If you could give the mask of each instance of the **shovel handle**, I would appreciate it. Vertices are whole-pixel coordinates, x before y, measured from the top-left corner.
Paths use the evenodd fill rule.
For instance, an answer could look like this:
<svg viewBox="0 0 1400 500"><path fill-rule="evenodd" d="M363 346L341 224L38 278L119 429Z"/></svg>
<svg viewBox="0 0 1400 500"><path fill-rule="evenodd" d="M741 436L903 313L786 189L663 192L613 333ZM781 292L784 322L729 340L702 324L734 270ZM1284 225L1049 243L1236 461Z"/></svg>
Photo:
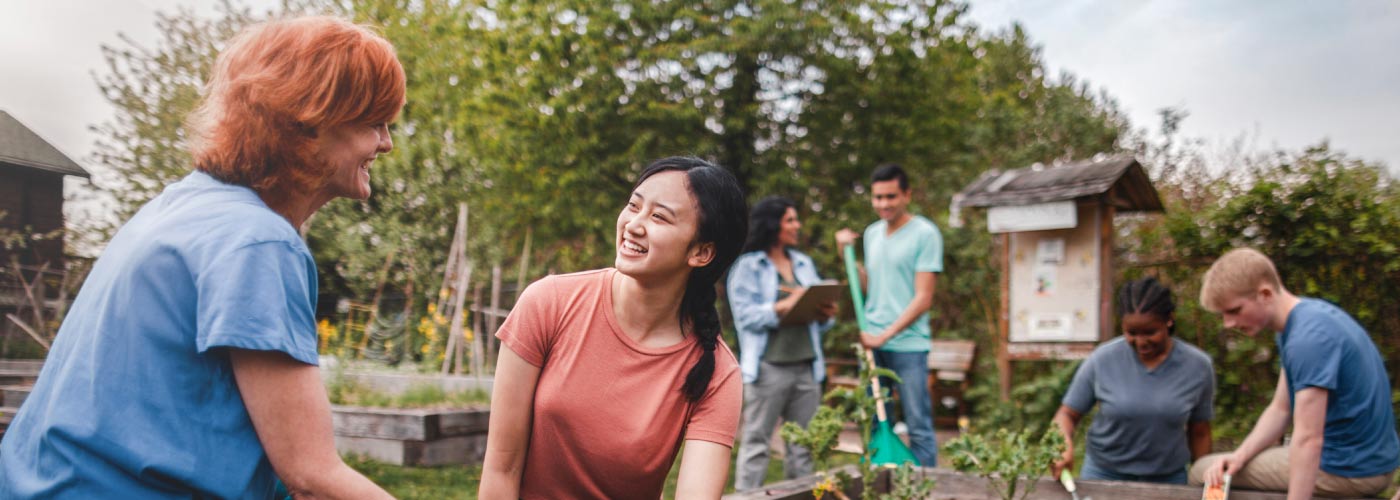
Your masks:
<svg viewBox="0 0 1400 500"><path fill-rule="evenodd" d="M884 422L888 419L885 411L881 388L878 375L872 375L871 382L876 403L876 411L879 422ZM868 349L863 349L866 360L869 365L872 369L876 366L873 355L873 351Z"/></svg>
<svg viewBox="0 0 1400 500"><path fill-rule="evenodd" d="M858 326L862 333L868 330L866 322L861 285L859 273L856 263L854 245L846 245L843 250L844 263L846 269L847 279L851 294L854 312L856 317Z"/></svg>

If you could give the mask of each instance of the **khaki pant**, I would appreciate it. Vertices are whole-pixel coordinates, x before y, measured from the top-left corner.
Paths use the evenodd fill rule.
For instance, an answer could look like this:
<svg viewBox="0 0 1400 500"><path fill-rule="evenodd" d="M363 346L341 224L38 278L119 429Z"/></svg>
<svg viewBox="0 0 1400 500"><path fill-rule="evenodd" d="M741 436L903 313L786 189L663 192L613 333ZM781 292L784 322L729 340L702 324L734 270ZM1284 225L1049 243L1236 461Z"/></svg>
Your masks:
<svg viewBox="0 0 1400 500"><path fill-rule="evenodd" d="M1231 488L1271 491L1288 491L1288 449L1283 447L1274 447L1265 450L1256 456L1231 478ZM1374 497L1390 485L1393 472L1375 476L1358 478L1340 477L1319 470L1314 495L1326 497ZM1189 480L1191 485L1201 485L1206 470L1226 454L1218 453L1205 456L1195 462L1190 469Z"/></svg>

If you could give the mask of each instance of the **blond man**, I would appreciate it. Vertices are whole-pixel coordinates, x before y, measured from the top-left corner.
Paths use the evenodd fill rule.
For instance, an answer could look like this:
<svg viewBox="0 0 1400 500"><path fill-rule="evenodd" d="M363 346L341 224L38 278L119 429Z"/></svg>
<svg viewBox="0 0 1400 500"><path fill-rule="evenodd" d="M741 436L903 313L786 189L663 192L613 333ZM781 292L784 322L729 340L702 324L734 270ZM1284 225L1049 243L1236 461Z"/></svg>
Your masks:
<svg viewBox="0 0 1400 500"><path fill-rule="evenodd" d="M1388 486L1400 460L1400 439L1397 435L1389 381L1380 353L1363 328L1341 308L1322 300L1295 296L1284 287L1270 258L1255 250L1246 248L1233 250L1220 257L1203 276L1201 305L1222 315L1225 326L1253 336L1264 330L1279 332L1276 339L1282 369L1273 399L1242 444L1232 452L1209 455L1196 462L1189 473L1192 484L1218 484L1229 474L1235 487L1288 492L1289 500L1299 500L1319 496L1375 496ZM1275 446L1291 425L1292 439L1285 447Z"/></svg>

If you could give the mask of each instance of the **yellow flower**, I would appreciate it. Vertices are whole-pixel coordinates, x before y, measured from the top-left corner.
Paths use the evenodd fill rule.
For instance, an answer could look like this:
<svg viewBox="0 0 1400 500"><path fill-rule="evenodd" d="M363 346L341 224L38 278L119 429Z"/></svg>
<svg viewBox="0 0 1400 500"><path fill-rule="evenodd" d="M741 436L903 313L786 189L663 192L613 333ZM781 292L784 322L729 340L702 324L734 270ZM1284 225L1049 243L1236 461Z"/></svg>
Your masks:
<svg viewBox="0 0 1400 500"><path fill-rule="evenodd" d="M328 318L323 318L317 325L317 330L320 348L325 349L333 339L334 340L338 332L336 328L332 326Z"/></svg>

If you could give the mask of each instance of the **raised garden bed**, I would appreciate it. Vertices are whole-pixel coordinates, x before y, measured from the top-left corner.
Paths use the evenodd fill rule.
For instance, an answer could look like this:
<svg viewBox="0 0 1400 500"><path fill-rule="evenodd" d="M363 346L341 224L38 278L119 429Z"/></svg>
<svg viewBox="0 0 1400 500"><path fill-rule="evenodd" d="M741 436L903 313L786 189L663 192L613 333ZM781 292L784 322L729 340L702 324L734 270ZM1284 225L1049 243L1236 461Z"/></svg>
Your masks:
<svg viewBox="0 0 1400 500"><path fill-rule="evenodd" d="M405 409L332 406L332 413L337 450L343 454L356 454L395 465L424 466L476 464L483 462L490 409L486 406L452 409Z"/></svg>
<svg viewBox="0 0 1400 500"><path fill-rule="evenodd" d="M1102 500L1131 498L1137 500L1198 500L1201 496L1201 487L1130 482L1077 480L1078 494L1081 499L1093 498ZM931 500L999 500L986 479L941 468L922 468L921 472L936 481L933 494L927 498ZM725 500L809 500L814 498L810 491L817 480L816 475L769 484L760 489L726 495ZM1025 500L1068 500L1072 498L1058 482L1046 477L1037 481L1034 491ZM1234 490L1230 492L1230 500L1286 500L1286 494L1239 490ZM883 491L889 488L888 473L875 482L876 488ZM844 492L852 499L860 498L859 481L855 487ZM859 475L858 468L849 465L846 470L855 477Z"/></svg>

